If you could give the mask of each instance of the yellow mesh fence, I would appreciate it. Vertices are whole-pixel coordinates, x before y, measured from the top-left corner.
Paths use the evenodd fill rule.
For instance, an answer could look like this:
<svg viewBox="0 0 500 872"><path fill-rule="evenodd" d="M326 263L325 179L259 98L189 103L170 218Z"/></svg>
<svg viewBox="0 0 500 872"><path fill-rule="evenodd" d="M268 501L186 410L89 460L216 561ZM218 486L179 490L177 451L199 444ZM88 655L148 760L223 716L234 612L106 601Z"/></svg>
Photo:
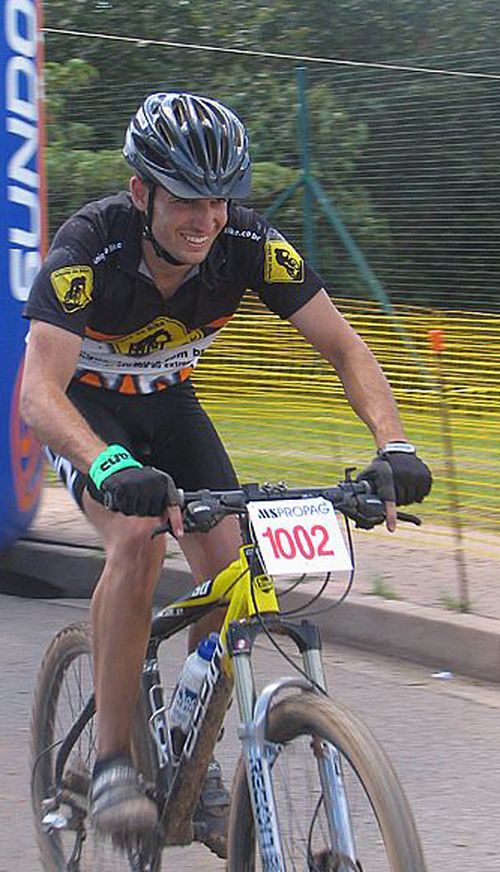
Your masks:
<svg viewBox="0 0 500 872"><path fill-rule="evenodd" d="M408 435L431 466L434 474L433 493L420 509L428 535L450 537L444 528L450 528L450 448L443 434L443 408L449 416L461 521L468 535L484 553L500 553L500 403L500 315L398 306L394 319L382 312L378 304L356 300L341 300L339 308L372 349L390 380L402 413ZM249 294L236 314L197 369L196 382L201 399L217 425L242 480L284 480L291 484L319 484L338 479L347 466L363 467L373 455L373 442L366 428L359 422L345 399L340 382L328 365L288 323L280 320ZM429 346L429 330L442 329L445 344L439 371L436 356Z"/></svg>

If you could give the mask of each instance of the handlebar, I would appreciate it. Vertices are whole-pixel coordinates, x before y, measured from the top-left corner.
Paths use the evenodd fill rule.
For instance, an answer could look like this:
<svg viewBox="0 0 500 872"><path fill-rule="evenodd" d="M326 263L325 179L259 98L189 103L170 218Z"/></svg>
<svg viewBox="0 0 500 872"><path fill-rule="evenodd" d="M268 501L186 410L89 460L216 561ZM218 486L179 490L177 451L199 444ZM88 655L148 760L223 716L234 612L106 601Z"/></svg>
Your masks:
<svg viewBox="0 0 500 872"><path fill-rule="evenodd" d="M247 484L236 490L216 491L205 489L194 491L180 491L184 528L186 532L207 532L228 515L246 516L248 502L272 500L302 499L322 497L331 503L335 510L354 521L356 526L365 529L371 529L375 526L384 522L386 516L384 504L372 490L370 484L366 481L355 482L348 478L336 486L322 487L288 488L284 483L260 485L256 483ZM422 520L415 515L398 511L397 516L399 520L420 525ZM157 535L163 532L171 532L168 521L155 528L152 535Z"/></svg>

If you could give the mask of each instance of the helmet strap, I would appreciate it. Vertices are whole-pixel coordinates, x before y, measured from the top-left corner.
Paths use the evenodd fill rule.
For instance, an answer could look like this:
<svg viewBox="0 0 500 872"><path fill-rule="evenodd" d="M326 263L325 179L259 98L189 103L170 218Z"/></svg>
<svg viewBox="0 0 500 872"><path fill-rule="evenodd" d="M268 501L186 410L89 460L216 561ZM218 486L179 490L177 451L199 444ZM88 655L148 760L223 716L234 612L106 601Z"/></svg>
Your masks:
<svg viewBox="0 0 500 872"><path fill-rule="evenodd" d="M154 236L152 230L154 199L156 188L155 184L148 184L149 192L147 211L143 223L143 235L152 245L156 255L170 264L176 266L185 266L186 264L172 256L166 249L162 247Z"/></svg>

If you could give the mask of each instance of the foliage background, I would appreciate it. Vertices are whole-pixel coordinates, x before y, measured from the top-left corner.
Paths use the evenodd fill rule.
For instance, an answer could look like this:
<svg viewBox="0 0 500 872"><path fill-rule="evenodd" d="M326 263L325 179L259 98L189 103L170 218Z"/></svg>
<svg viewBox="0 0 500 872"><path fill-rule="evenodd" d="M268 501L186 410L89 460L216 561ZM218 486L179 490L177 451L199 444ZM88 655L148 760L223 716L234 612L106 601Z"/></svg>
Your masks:
<svg viewBox="0 0 500 872"><path fill-rule="evenodd" d="M393 302L498 311L499 166L498 158L500 80L335 65L189 48L158 47L147 41L159 40L240 50L491 74L497 72L500 29L497 3L492 0L323 0L276 0L271 4L238 0L123 1L113 0L51 0L45 4L45 27L138 38L128 42L46 33L49 192L51 231L83 201L123 187L129 175L119 154L127 120L145 94L154 89L185 89L212 95L228 102L244 119L250 131L255 171L253 203L263 211L297 175L300 165L295 67L300 63L307 68L310 140L312 167ZM370 293L319 210L315 209L315 262L336 296L367 297ZM304 246L302 193L298 192L275 216L280 228Z"/></svg>

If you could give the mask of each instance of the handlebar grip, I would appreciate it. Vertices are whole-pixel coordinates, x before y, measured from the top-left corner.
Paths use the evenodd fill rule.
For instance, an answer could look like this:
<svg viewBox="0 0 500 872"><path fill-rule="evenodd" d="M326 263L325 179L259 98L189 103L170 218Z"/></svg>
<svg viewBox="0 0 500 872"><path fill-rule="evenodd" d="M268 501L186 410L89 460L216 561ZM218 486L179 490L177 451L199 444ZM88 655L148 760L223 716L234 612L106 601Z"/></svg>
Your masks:
<svg viewBox="0 0 500 872"><path fill-rule="evenodd" d="M240 491L235 491L233 492L229 492L221 497L221 505L222 507L235 512L244 511L246 507L247 501L244 493Z"/></svg>

